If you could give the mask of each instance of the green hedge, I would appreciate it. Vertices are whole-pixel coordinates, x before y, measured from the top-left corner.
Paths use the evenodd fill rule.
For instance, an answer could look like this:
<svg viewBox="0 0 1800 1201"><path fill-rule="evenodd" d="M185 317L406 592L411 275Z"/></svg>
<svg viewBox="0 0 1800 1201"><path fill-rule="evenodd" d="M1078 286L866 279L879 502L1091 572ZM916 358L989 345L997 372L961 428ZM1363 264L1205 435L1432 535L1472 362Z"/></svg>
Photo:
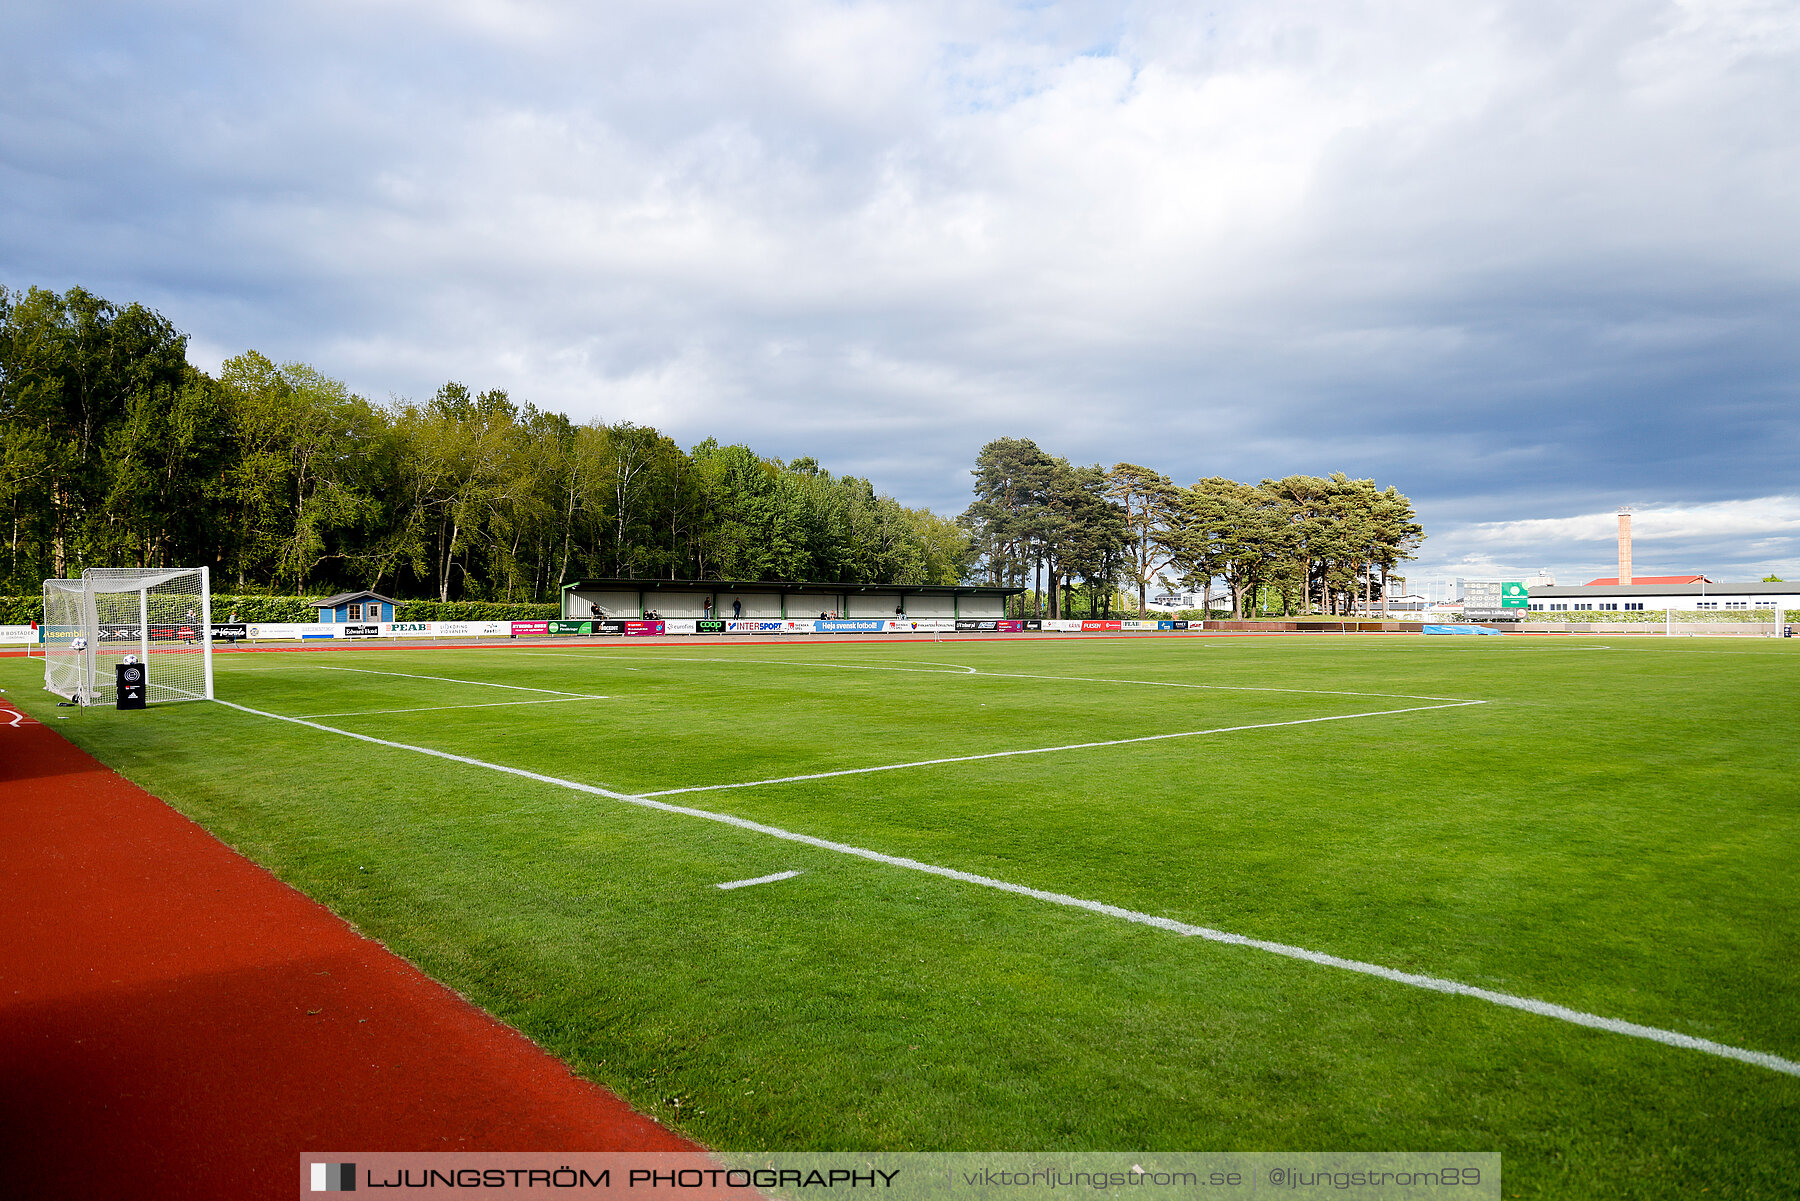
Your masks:
<svg viewBox="0 0 1800 1201"><path fill-rule="evenodd" d="M397 621L442 621L537 620L561 617L558 603L442 602L419 600L397 602ZM214 595L211 599L212 620L223 623L235 612L239 620L248 623L299 623L316 621L318 612L311 597L244 595ZM26 624L42 620L42 596L0 596L0 624Z"/></svg>
<svg viewBox="0 0 1800 1201"><path fill-rule="evenodd" d="M397 602L396 621L485 621L554 619L562 616L559 603L449 602L421 600Z"/></svg>

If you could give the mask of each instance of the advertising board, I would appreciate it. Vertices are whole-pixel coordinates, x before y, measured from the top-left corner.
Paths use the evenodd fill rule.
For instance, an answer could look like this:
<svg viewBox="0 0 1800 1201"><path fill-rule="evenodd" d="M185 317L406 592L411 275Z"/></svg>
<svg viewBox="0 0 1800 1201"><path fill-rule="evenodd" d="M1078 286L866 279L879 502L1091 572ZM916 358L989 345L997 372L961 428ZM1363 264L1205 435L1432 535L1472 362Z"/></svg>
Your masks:
<svg viewBox="0 0 1800 1201"><path fill-rule="evenodd" d="M553 636L564 636L587 635L595 632L595 623L590 620L551 620L549 624L548 633ZM622 625L622 623L606 623L609 629L614 625Z"/></svg>
<svg viewBox="0 0 1800 1201"><path fill-rule="evenodd" d="M36 643L41 640L38 629L29 625L0 625L0 644Z"/></svg>
<svg viewBox="0 0 1800 1201"><path fill-rule="evenodd" d="M693 632L697 634L722 634L726 632L726 621L719 619L699 619L693 622L694 628Z"/></svg>
<svg viewBox="0 0 1800 1201"><path fill-rule="evenodd" d="M348 638L368 638L379 637L382 631L379 624L344 624L342 636Z"/></svg>
<svg viewBox="0 0 1800 1201"><path fill-rule="evenodd" d="M549 632L549 621L513 621L508 624L511 637L530 636L546 636Z"/></svg>
<svg viewBox="0 0 1800 1201"><path fill-rule="evenodd" d="M400 637L408 637L431 636L437 633L434 622L392 622L380 624L383 636Z"/></svg>
<svg viewBox="0 0 1800 1201"><path fill-rule="evenodd" d="M506 621L459 621L429 623L433 628L433 634L442 637L505 637L511 634L511 623Z"/></svg>
<svg viewBox="0 0 1800 1201"><path fill-rule="evenodd" d="M811 622L815 632L824 633L880 633L889 632L890 625L898 624L886 620L876 619L853 620L849 619L822 619Z"/></svg>
<svg viewBox="0 0 1800 1201"><path fill-rule="evenodd" d="M605 633L629 636L655 636L663 634L666 623L662 620L606 619L599 623ZM569 624L591 625L592 623L562 623Z"/></svg>
<svg viewBox="0 0 1800 1201"><path fill-rule="evenodd" d="M343 627L329 623L253 623L246 626L247 637L251 640L325 639L336 638Z"/></svg>
<svg viewBox="0 0 1800 1201"><path fill-rule="evenodd" d="M1094 632L1117 631L1123 629L1123 622L1118 620L1084 620L1080 622L1080 627L1083 632Z"/></svg>
<svg viewBox="0 0 1800 1201"><path fill-rule="evenodd" d="M247 625L243 623L218 623L211 626L211 636L214 641L221 641L234 642L247 638Z"/></svg>

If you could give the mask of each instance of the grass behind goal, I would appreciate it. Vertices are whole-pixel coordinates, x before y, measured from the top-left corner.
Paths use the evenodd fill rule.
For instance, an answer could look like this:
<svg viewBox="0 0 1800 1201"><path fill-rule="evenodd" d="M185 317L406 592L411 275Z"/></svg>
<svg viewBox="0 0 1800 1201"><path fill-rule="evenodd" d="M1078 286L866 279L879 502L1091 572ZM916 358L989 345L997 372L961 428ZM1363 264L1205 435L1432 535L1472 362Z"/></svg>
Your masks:
<svg viewBox="0 0 1800 1201"><path fill-rule="evenodd" d="M980 875L1783 1055L1800 1057L1800 1010L1791 986L1800 922L1791 858L1800 827L1788 715L1800 708L1800 656L1778 642L1741 647L1516 640L1172 640L633 648L220 655L221 698L359 733L632 794L1089 743L1117 744L667 796L663 800ZM57 728L643 1109L726 1148L1500 1149L1510 1195L1782 1196L1795 1175L1800 1080L1743 1064L1063 908L728 827L205 705L138 714L88 713ZM796 869L799 877L728 891L715 885Z"/></svg>

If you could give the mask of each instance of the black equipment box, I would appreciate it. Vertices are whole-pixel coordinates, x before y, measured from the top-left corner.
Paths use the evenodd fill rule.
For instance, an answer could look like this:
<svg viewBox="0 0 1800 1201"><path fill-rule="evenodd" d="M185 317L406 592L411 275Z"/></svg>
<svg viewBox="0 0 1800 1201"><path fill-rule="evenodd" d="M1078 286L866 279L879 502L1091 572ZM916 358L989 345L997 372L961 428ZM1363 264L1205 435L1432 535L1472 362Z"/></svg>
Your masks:
<svg viewBox="0 0 1800 1201"><path fill-rule="evenodd" d="M146 709L146 667L137 663L120 663L115 665L116 697L116 709Z"/></svg>

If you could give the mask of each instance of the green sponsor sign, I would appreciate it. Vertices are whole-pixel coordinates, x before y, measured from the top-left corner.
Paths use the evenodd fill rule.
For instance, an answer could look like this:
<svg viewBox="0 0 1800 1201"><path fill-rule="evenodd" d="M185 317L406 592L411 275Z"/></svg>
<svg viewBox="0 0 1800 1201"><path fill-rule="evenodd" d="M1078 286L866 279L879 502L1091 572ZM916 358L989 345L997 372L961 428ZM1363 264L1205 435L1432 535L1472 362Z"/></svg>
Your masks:
<svg viewBox="0 0 1800 1201"><path fill-rule="evenodd" d="M1529 590L1526 584L1519 582L1501 582L1501 608L1529 608Z"/></svg>
<svg viewBox="0 0 1800 1201"><path fill-rule="evenodd" d="M594 623L587 620L554 620L549 623L549 633L556 636L569 635L587 635L592 633Z"/></svg>

